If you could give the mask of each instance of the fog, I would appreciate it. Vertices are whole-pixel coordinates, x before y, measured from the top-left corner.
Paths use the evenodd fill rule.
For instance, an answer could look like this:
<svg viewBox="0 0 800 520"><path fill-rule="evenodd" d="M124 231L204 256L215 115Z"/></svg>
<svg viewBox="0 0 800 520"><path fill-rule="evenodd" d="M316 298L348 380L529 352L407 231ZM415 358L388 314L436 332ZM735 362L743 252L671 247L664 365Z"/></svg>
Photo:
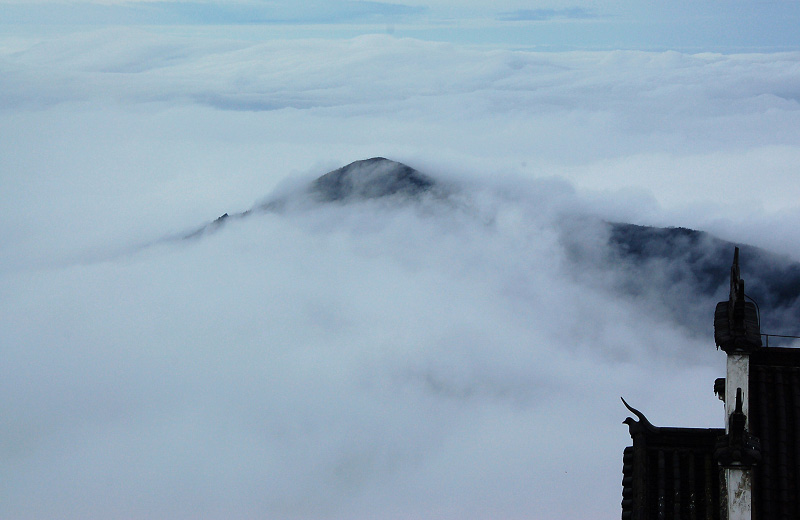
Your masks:
<svg viewBox="0 0 800 520"><path fill-rule="evenodd" d="M708 299L706 332L687 325L665 310L657 290L628 294L613 281L629 267L604 265L609 221L700 229L800 260L800 185L795 179L800 150L800 54L693 54L622 51L546 53L492 49L382 36L337 40L246 41L127 29L2 40L0 47L0 350L0 414L0 516L7 518L475 518L616 518L620 511L622 450L629 442L620 395L658 425L720 427L723 417L712 383L724 374L724 355L714 349L712 326L714 295ZM189 241L178 238L226 213L240 213L277 197L294 196L316 177L353 161L377 155L404 162L448 187L447 197L357 199L343 203L297 202L280 211L257 211ZM742 277L749 279L747 257L741 258ZM653 271L653 284L670 285Z"/></svg>

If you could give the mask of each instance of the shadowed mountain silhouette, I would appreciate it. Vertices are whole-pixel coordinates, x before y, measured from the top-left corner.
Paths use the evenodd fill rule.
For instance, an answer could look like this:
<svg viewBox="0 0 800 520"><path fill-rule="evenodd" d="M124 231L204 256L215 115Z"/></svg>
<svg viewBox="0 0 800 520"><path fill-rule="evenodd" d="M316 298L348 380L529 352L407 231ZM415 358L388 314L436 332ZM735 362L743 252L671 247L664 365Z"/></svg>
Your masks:
<svg viewBox="0 0 800 520"><path fill-rule="evenodd" d="M356 199L368 199L400 195L411 197L417 196L432 189L436 184L434 180L415 169L404 164L379 157L349 163L343 167L325 174L312 182L310 188L320 201L346 201Z"/></svg>
<svg viewBox="0 0 800 520"><path fill-rule="evenodd" d="M606 272L613 288L634 298L645 295L663 305L661 311L670 314L675 321L700 334L713 323L701 310L727 297L730 258L735 246L740 246L743 269L747 283L747 295L753 298L761 308L762 332L775 334L800 335L800 263L756 247L734 243L717 238L705 232L680 227L666 228L607 222L608 238L601 246L601 251L584 252L579 238L573 237L568 228L560 229L569 259L577 273L591 268L590 272ZM389 198L408 204L430 194L445 200L450 192L442 183L407 165L380 157L353 162L319 177L304 187L285 195L274 197L248 211L224 215L188 234L183 238L194 238L213 232L234 220L259 212L282 213L290 203L300 202L300 208L316 204L347 204L365 200Z"/></svg>
<svg viewBox="0 0 800 520"><path fill-rule="evenodd" d="M693 300L708 298L715 301L727 299L729 287L729 266L734 247L739 246L746 294L760 307L761 333L796 335L800 334L800 264L787 257L753 246L722 240L706 232L683 228L660 228L613 222L608 244L611 255L610 268L617 264L627 270L624 277L625 288L631 295L654 290L660 291L678 319L698 322L710 326L711 321L704 315L694 312ZM785 341L775 338L769 343L776 345ZM654 272L659 280L654 281Z"/></svg>
<svg viewBox="0 0 800 520"><path fill-rule="evenodd" d="M287 195L273 197L254 208L243 212L230 214L226 213L215 220L183 236L183 238L196 238L215 231L230 220L239 219L257 211L281 212L291 200L309 201L320 203L346 203L369 199L392 198L408 201L412 201L427 193L443 196L447 191L432 178L407 165L381 157L375 157L369 159L356 161L320 176L304 188Z"/></svg>

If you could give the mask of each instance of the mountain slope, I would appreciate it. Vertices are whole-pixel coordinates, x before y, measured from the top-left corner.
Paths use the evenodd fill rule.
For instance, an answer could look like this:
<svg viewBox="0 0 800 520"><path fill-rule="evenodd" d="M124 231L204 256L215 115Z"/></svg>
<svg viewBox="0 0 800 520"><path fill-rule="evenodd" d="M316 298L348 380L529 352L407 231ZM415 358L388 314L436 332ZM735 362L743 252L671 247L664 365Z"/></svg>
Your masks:
<svg viewBox="0 0 800 520"><path fill-rule="evenodd" d="M757 302L762 312L762 333L800 335L800 263L756 247L722 240L702 231L683 228L660 228L616 222L603 222L589 216L607 236L602 237L599 256L596 250L587 255L580 238L573 235L569 226L556 224L574 271L580 274L588 264L606 274L599 277L608 288L631 297L658 301L663 308L652 311L670 314L675 322L700 334L706 334L711 324L711 310L715 302L727 298L729 270L735 246L741 247L743 276L747 283L747 294ZM226 214L188 234L185 238L195 238L214 231L229 222L259 212L281 213L289 206L308 208L321 204L348 204L381 199L401 205L412 204L427 196L446 204L453 193L452 187L407 165L380 157L354 162L320 176L302 188L286 195L272 197L262 204L242 213ZM461 204L452 206L453 211L464 210Z"/></svg>

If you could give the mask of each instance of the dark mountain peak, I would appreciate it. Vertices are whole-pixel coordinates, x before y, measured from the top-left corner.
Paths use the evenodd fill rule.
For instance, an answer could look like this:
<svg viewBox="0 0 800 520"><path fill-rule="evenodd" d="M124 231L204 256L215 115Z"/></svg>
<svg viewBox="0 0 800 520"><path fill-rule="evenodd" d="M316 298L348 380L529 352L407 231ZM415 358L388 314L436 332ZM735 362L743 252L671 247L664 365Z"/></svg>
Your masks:
<svg viewBox="0 0 800 520"><path fill-rule="evenodd" d="M436 185L434 180L415 169L404 164L381 157L376 157L368 159L356 161L323 175L311 183L311 192L324 201L345 201L355 199L371 199L399 195L409 197L414 197L430 190Z"/></svg>
<svg viewBox="0 0 800 520"><path fill-rule="evenodd" d="M709 326L713 321L698 312L698 304L704 307L711 301L725 297L729 289L730 259L737 245L741 251L743 277L747 282L747 297L757 301L761 311L761 329L764 333L797 335L800 331L797 318L800 314L800 263L786 257L746 244L735 244L701 231L678 227L664 228L612 222L608 243L610 255L609 267L618 273L624 290L635 295L654 290L660 293L666 306L676 317L676 321L686 325L695 320L698 330Z"/></svg>
<svg viewBox="0 0 800 520"><path fill-rule="evenodd" d="M217 230L230 219L237 219L248 216L255 211L280 212L293 203L300 201L301 206L309 194L318 202L346 202L387 197L400 197L412 199L438 188L438 194L442 193L440 186L434 179L407 165L381 157L374 157L369 159L359 160L324 174L302 188L295 188L282 194L272 196L264 202L249 210L231 215L227 213L214 220L184 235L183 238L195 238Z"/></svg>
<svg viewBox="0 0 800 520"><path fill-rule="evenodd" d="M704 313L704 309L712 308L727 291L730 256L736 245L701 231L678 227L665 228L609 222L606 234L600 233L596 242L583 233L570 233L571 225L565 225L559 231L576 273L604 271L592 283L609 283L615 290L647 302L654 295L662 306L653 312L665 312L688 329L704 333L713 326L713 319ZM307 210L319 205L356 203L367 200L389 199L402 205L430 198L447 203L455 187L446 181L436 180L407 165L380 156L353 162L300 185L293 184L250 210L238 213L227 213L182 236L186 238L197 238L216 231L234 221L262 212L282 214ZM761 330L766 333L790 335L800 334L800 263L741 243L742 271L747 281L747 296L757 300L761 310ZM463 208L458 204L451 204L444 207Z"/></svg>

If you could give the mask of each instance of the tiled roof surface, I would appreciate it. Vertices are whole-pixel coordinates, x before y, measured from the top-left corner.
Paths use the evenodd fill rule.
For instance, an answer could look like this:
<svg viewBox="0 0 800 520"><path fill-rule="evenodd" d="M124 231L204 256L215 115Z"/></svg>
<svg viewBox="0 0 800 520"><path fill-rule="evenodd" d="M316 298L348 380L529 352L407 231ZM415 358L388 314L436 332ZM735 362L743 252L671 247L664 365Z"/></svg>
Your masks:
<svg viewBox="0 0 800 520"><path fill-rule="evenodd" d="M760 439L762 459L754 468L753 497L753 519L800 519L800 349L784 348L760 348L750 355L749 407L749 428L751 433Z"/></svg>
<svg viewBox="0 0 800 520"><path fill-rule="evenodd" d="M636 422L631 419L626 422L629 426L634 445L626 448L623 457L623 485L622 520L674 519L679 520L720 520L720 486L718 466L713 457L715 444L719 436L724 434L724 429L674 428L660 428L650 425L645 419Z"/></svg>
<svg viewBox="0 0 800 520"><path fill-rule="evenodd" d="M752 468L752 520L800 520L800 349L762 347L758 309L745 295L738 264L739 251L736 247L731 272L730 300L717 304L714 323L716 345L729 354L749 354L748 407L745 419L742 390L737 388L736 408L729 418L729 433L719 429L656 428L638 411L625 404L640 420L626 419L634 443L624 451L622 520L704 519L709 520L728 516L720 508L720 466ZM724 395L724 381L719 379L714 384L715 394Z"/></svg>

